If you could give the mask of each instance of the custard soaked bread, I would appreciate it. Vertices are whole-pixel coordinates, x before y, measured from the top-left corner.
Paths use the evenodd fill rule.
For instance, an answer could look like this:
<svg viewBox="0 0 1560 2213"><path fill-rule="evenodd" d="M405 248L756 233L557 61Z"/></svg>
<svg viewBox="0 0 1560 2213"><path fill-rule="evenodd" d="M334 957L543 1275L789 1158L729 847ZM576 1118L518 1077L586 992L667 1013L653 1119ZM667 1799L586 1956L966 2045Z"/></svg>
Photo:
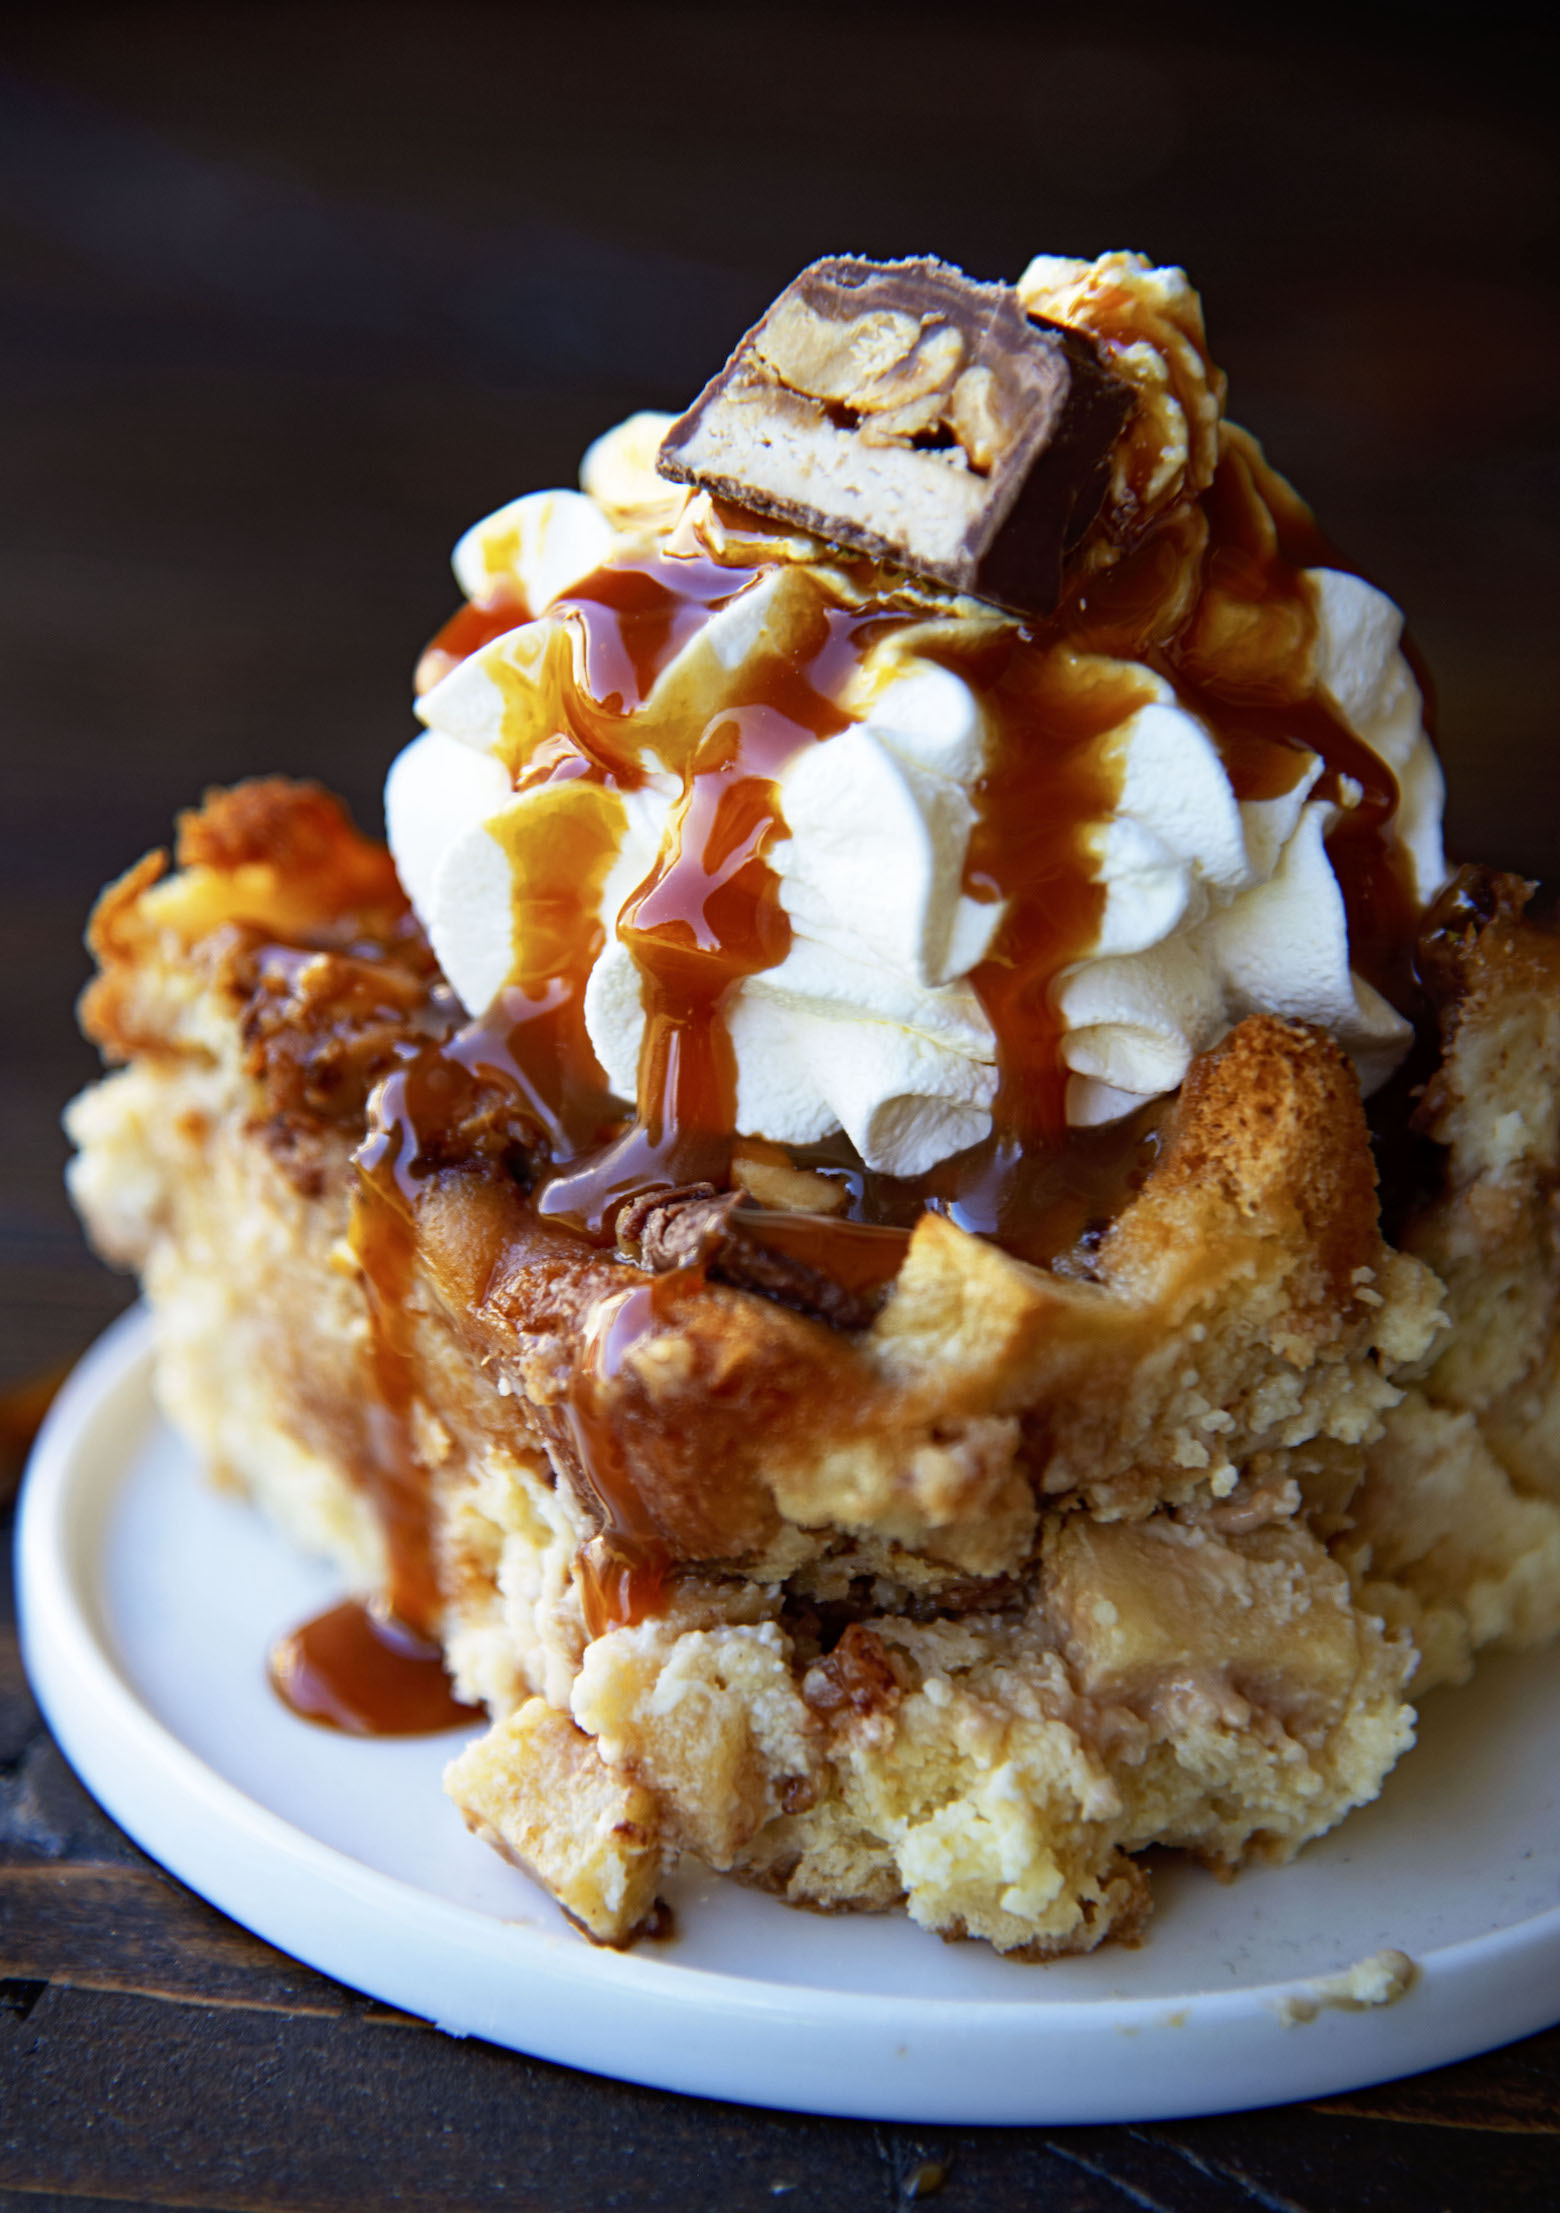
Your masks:
<svg viewBox="0 0 1560 2213"><path fill-rule="evenodd" d="M1560 1171L1560 944L1523 917L1527 886L1443 862L1440 778L1392 603L1333 562L1303 506L1232 425L1185 278L1123 255L1035 263L1017 288L973 286L941 264L819 263L756 329L682 424L636 416L587 455L581 493L530 494L475 528L456 551L467 604L422 660L421 736L391 771L391 861L315 789L270 780L216 795L100 903L85 1023L120 1069L72 1108L76 1200L103 1250L141 1271L157 1316L162 1399L218 1477L245 1488L377 1611L442 1650L460 1696L491 1716L446 1778L461 1814L601 1941L632 1939L680 1854L821 1910L903 1908L927 1928L1036 1959L1135 1934L1148 1911L1147 1846L1183 1847L1220 1870L1289 1854L1371 1796L1413 1737L1409 1694L1560 1629L1560 1421L1553 1191Z"/></svg>

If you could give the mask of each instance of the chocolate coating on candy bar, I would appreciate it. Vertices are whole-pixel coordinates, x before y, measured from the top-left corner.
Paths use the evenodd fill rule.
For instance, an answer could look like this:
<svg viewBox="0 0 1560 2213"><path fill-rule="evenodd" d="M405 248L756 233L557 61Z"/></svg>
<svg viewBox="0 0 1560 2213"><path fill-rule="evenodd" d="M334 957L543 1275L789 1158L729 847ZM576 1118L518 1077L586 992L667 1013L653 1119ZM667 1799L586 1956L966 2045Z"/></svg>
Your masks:
<svg viewBox="0 0 1560 2213"><path fill-rule="evenodd" d="M975 282L948 264L927 259L880 263L841 257L817 261L787 288L662 443L659 472L948 586L1024 612L1048 613L1060 598L1066 560L1096 516L1107 486L1111 450L1133 404L1130 389L1107 369L1089 338L1031 318L1012 288Z"/></svg>
<svg viewBox="0 0 1560 2213"><path fill-rule="evenodd" d="M631 1202L618 1217L616 1233L620 1250L639 1265L657 1272L703 1266L712 1279L765 1296L800 1313L847 1331L867 1327L882 1303L887 1279L873 1286L850 1286L774 1245L765 1237L773 1219L743 1204L742 1194L705 1183L646 1194Z"/></svg>

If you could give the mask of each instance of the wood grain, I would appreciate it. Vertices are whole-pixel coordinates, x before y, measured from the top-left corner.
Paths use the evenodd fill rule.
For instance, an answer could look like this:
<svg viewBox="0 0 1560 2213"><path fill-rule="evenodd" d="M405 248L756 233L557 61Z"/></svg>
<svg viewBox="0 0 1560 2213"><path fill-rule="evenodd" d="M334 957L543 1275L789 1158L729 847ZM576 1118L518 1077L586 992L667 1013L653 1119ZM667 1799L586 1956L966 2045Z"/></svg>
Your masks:
<svg viewBox="0 0 1560 2213"><path fill-rule="evenodd" d="M94 1065L72 1024L87 903L207 782L271 768L320 775L374 822L383 767L408 730L406 672L454 598L443 551L468 521L528 485L568 480L584 440L634 404L683 405L744 323L803 262L823 250L942 251L982 275L1014 274L1032 250L1140 243L1199 276L1234 403L1347 547L1406 604L1439 684L1457 849L1541 874L1554 867L1560 764L1553 747L1559 295L1552 52L1487 15L1315 9L1285 28L1227 8L1059 21L1027 8L739 10L281 4L261 8L160 5L9 11L0 55L0 1387L71 1360L129 1294L84 1251L61 1191L60 1107ZM812 2119L676 2099L446 2038L282 1957L156 1870L85 1795L46 1735L0 1626L0 2209L315 2208L897 2208L933 2191L951 2213L1548 2208L1560 2201L1560 2033L1435 2074L1306 2107L1149 2128L930 2132Z"/></svg>

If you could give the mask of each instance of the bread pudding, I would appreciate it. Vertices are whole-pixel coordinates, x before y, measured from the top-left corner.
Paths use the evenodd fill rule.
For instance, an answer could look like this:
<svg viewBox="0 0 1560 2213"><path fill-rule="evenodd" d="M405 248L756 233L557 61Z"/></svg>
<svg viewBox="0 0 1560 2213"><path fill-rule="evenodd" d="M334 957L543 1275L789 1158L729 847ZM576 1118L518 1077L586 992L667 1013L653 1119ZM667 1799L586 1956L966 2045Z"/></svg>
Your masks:
<svg viewBox="0 0 1560 2213"><path fill-rule="evenodd" d="M1555 1191L1560 1180L1560 941L1526 917L1530 885L1441 858L1439 775L1392 603L1342 566L1224 403L1186 279L1117 255L1035 263L1016 288L976 285L938 263L821 262L790 287L681 422L636 416L590 451L580 493L529 494L474 529L456 551L467 602L420 665L422 736L395 763L386 802L394 860L317 788L268 779L213 794L99 902L84 1023L118 1068L71 1108L74 1198L104 1254L140 1271L157 1321L159 1395L214 1477L246 1492L489 1719L445 1779L469 1826L540 1881L590 1938L620 1945L655 1923L663 1874L682 1855L814 1910L903 1910L926 1929L1036 1960L1138 1935L1149 1911L1148 1847L1184 1849L1220 1872L1289 1855L1373 1796L1414 1735L1413 1695L1466 1677L1482 1647L1538 1645L1560 1630L1560 1392Z"/></svg>

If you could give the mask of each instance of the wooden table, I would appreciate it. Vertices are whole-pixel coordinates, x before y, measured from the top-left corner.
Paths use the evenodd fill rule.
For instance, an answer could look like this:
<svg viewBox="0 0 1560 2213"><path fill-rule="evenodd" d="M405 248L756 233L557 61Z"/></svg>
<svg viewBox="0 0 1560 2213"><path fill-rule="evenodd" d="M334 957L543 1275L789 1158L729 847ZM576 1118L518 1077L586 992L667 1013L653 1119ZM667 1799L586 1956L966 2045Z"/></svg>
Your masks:
<svg viewBox="0 0 1560 2213"><path fill-rule="evenodd" d="M810 11L487 10L434 7L55 8L8 23L0 49L0 1342L0 1383L68 1362L129 1294L84 1252L59 1189L58 1106L92 1071L69 1019L89 898L207 782L276 767L321 776L374 821L382 769L407 732L406 670L454 599L442 553L468 521L522 488L569 479L584 440L633 405L681 403L784 278L819 250L940 250L983 275L1016 272L1031 250L1138 243L1199 275L1238 413L1310 494L1336 537L1408 607L1439 684L1455 849L1543 873L1555 863L1554 668L1557 299L1548 50L1438 27L1434 11L1318 16L1272 44L1216 8L1184 23L1118 9L1066 31L1002 9ZM0 2207L750 2207L902 2204L939 2181L949 2208L1541 2207L1560 2202L1560 2035L1382 2091L1256 2115L1136 2129L915 2131L769 2115L624 2088L439 2035L289 1963L149 1865L76 1786L31 1707L7 1629L0 1659Z"/></svg>

